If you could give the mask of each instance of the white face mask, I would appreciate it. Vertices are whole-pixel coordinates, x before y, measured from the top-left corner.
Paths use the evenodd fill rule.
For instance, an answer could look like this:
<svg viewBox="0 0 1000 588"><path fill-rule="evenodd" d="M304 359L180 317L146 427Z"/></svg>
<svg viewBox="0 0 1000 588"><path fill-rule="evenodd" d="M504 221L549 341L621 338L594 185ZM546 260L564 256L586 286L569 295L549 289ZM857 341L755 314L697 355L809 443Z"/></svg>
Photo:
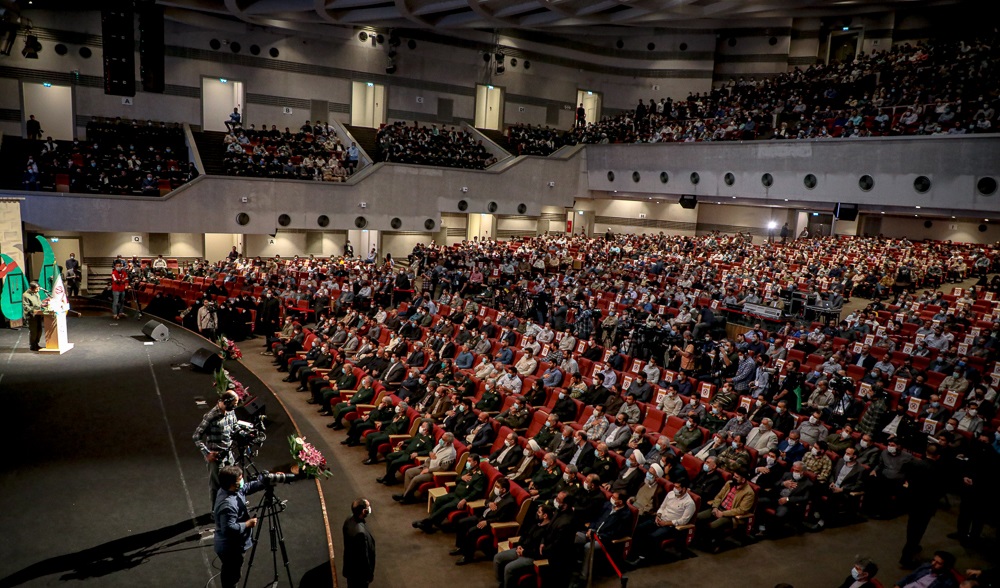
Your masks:
<svg viewBox="0 0 1000 588"><path fill-rule="evenodd" d="M532 455L532 452L530 448L525 448L523 451L523 455L527 457Z"/></svg>
<svg viewBox="0 0 1000 588"><path fill-rule="evenodd" d="M893 446L890 446L886 448L891 455L896 455L898 451L898 449L897 448Z"/></svg>
<svg viewBox="0 0 1000 588"><path fill-rule="evenodd" d="M814 425L818 423L818 419L814 416L811 416L809 419L809 423Z"/></svg>
<svg viewBox="0 0 1000 588"><path fill-rule="evenodd" d="M793 472L792 474L792 478L797 481L801 479L802 477L802 473L798 472Z"/></svg>
<svg viewBox="0 0 1000 588"><path fill-rule="evenodd" d="M859 446L863 449L867 448L869 445L868 441L864 440L862 440L859 442Z"/></svg>
<svg viewBox="0 0 1000 588"><path fill-rule="evenodd" d="M798 442L798 440L796 439L788 439L787 442L788 447L792 447L796 445Z"/></svg>

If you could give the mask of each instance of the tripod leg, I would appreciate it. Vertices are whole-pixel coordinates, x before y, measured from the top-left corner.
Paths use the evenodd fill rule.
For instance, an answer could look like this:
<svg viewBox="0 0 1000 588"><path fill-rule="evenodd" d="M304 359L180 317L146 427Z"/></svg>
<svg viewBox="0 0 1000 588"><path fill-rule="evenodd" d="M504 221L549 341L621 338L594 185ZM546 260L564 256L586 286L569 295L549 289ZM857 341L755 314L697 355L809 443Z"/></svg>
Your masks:
<svg viewBox="0 0 1000 588"><path fill-rule="evenodd" d="M247 586L254 560L262 527L259 523L255 529L253 535L251 552L247 562L247 568L244 577L243 588L247 588Z"/></svg>
<svg viewBox="0 0 1000 588"><path fill-rule="evenodd" d="M283 531L281 525L280 519L276 515L273 520L275 524L275 531L277 536L278 544L280 547L282 558L289 584L289 586L293 586L292 577L290 569L290 564L286 544L284 540ZM276 567L275 580L277 583L277 569Z"/></svg>

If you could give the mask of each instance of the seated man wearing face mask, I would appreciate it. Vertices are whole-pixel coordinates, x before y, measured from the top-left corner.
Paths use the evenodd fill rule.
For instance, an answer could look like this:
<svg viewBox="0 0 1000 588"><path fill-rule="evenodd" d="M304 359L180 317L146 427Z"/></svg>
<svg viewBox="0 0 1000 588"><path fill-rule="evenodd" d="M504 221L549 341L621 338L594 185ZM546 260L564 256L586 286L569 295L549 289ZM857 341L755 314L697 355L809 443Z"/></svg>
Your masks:
<svg viewBox="0 0 1000 588"><path fill-rule="evenodd" d="M408 407L406 401L401 401L394 407L394 416L390 421L377 427L378 430L370 433L363 438L368 452L368 458L362 462L366 465L372 465L378 462L378 449L380 445L389 441L390 435L403 435L407 434L410 426L410 419L407 413Z"/></svg>
<svg viewBox="0 0 1000 588"><path fill-rule="evenodd" d="M632 450L627 456L624 469L618 475L614 481L605 484L605 489L613 493L621 492L624 497L633 497L638 491L646 475L640 467L645 464L645 460L642 454L639 450Z"/></svg>
<svg viewBox="0 0 1000 588"><path fill-rule="evenodd" d="M758 501L758 514L759 518L758 533L762 535L768 533L767 525L778 526L784 526L788 521L796 520L794 515L802 512L809 500L813 487L813 483L805 473L805 467L802 462L794 462L790 471L784 474L774 487L771 493L761 496ZM765 518L768 508L774 508L774 514L769 519Z"/></svg>
<svg viewBox="0 0 1000 588"><path fill-rule="evenodd" d="M558 465L555 454L550 452L545 454L540 468L535 472L527 486L527 490L530 495L545 500L552 496L555 492L556 486L562 477L562 472Z"/></svg>
<svg viewBox="0 0 1000 588"><path fill-rule="evenodd" d="M681 480L674 484L673 489L667 493L655 514L644 518L641 517L633 535L632 559L626 562L634 567L642 565L647 558L652 558L657 552L662 541L673 538L679 545L687 531L678 528L692 523L696 512L696 505L689 492L689 483L685 480Z"/></svg>
<svg viewBox="0 0 1000 588"><path fill-rule="evenodd" d="M423 483L432 481L434 472L451 470L455 464L456 452L454 445L454 436L450 433L445 433L434 448L428 454L428 460L419 466L408 469L404 475L404 490L401 494L393 495L393 500L406 504L414 501L417 490Z"/></svg>
<svg viewBox="0 0 1000 588"><path fill-rule="evenodd" d="M791 431L788 435L777 447L781 459L787 463L798 461L805 455L805 446L801 443L798 431Z"/></svg>
<svg viewBox="0 0 1000 588"><path fill-rule="evenodd" d="M506 477L511 480L517 482L522 485L527 485L535 471L539 467L540 461L535 455L541 449L537 442L533 440L529 440L526 447L521 451L521 458L516 464L508 470Z"/></svg>
<svg viewBox="0 0 1000 588"><path fill-rule="evenodd" d="M491 494L487 499L486 506L481 514L461 518L456 523L455 549L451 551L450 555L462 555L455 565L464 565L475 562L476 543L479 537L489 534L493 523L514 521L518 513L519 507L510 491L510 480L502 477L496 480Z"/></svg>
<svg viewBox="0 0 1000 588"><path fill-rule="evenodd" d="M696 447L702 444L704 437L702 432L693 419L689 417L686 421L685 426L677 430L674 435L673 442L681 452L687 452Z"/></svg>
<svg viewBox="0 0 1000 588"><path fill-rule="evenodd" d="M435 532L435 526L440 525L451 512L464 509L468 501L480 498L484 493L487 481L485 474L480 470L480 457L476 454L470 453L466 459L464 471L460 474L452 491L436 499L427 518L412 522L412 526L419 529L428 534Z"/></svg>
<svg viewBox="0 0 1000 588"><path fill-rule="evenodd" d="M510 432L504 440L504 444L490 455L486 460L502 475L506 475L514 467L519 463L522 456L522 450L517 444L518 437L516 433Z"/></svg>
<svg viewBox="0 0 1000 588"><path fill-rule="evenodd" d="M817 487L817 498L825 498L825 500L815 500L812 516L813 521L806 525L807 529L814 530L822 529L830 520L838 520L848 514L848 509L853 500L852 493L861 491L864 480L864 467L858 462L856 449L852 447L848 447L841 458L833 469L828 484Z"/></svg>
<svg viewBox="0 0 1000 588"><path fill-rule="evenodd" d="M386 474L375 481L387 485L393 485L397 483L396 474L401 467L411 463L418 457L427 457L434 445L433 434L433 423L425 419L421 424L416 434L408 441L402 441L398 443L392 452L386 455Z"/></svg>
<svg viewBox="0 0 1000 588"><path fill-rule="evenodd" d="M755 493L753 488L748 484L744 472L733 472L731 477L711 501L707 502L703 510L696 517L697 523L700 528L699 536L707 545L709 550L715 553L721 550L718 542L724 530L735 528L739 523L736 517L748 514L752 511L755 503Z"/></svg>

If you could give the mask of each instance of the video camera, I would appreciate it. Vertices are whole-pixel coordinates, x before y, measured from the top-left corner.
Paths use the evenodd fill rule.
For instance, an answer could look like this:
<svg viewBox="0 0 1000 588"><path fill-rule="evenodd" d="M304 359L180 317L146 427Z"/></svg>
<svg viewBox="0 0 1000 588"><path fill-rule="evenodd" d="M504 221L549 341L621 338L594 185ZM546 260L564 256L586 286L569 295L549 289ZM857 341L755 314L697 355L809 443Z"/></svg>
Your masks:
<svg viewBox="0 0 1000 588"><path fill-rule="evenodd" d="M277 484L289 484L299 480L307 479L309 476L303 473L294 474L290 473L271 472L263 471L260 475L260 481L266 485L273 486Z"/></svg>
<svg viewBox="0 0 1000 588"><path fill-rule="evenodd" d="M238 421L232 432L233 441L239 446L261 446L266 440L266 428L264 422L265 417L262 415L254 417L253 422L242 421Z"/></svg>

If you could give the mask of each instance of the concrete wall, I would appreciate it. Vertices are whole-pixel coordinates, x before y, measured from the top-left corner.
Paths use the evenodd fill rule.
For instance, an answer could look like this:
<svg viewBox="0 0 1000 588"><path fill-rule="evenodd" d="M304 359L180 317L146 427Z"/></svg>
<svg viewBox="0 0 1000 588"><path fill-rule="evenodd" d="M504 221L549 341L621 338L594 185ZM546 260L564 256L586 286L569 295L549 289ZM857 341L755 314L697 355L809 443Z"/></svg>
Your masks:
<svg viewBox="0 0 1000 588"><path fill-rule="evenodd" d="M915 218L888 217L883 219L881 230L883 235L890 238L899 238L906 237L914 241L926 239L947 240L958 242L981 243L993 243L1000 240L1000 224L995 219L991 222L980 222L964 220L932 219L933 226L929 228L924 226L925 218ZM985 233L979 230L980 225L987 227Z"/></svg>
<svg viewBox="0 0 1000 588"><path fill-rule="evenodd" d="M956 214L951 211L983 212L1000 210L1000 197L978 195L975 185L981 176L998 176L997 160L1000 156L1000 137L989 135L964 136L887 138L862 139L853 141L813 140L774 142L661 144L647 145L594 145L586 147L588 183L591 190L647 194L695 194L703 201L737 198L782 205L785 201L811 203L853 202L869 209L903 212L916 206ZM914 190L913 182L918 175L926 175L932 182L931 189L921 195ZM859 186L859 178L865 174L873 176L875 186L865 193ZM806 189L802 181L806 174L814 174L819 182L814 189ZM761 183L764 172L772 175L773 183L768 189ZM730 187L723 182L726 172L734 173L735 183ZM700 181L696 186L690 179L692 171L699 173ZM640 182L633 182L633 171L640 171ZM660 173L668 172L668 183L662 183ZM614 172L614 181L608 179L608 171Z"/></svg>

